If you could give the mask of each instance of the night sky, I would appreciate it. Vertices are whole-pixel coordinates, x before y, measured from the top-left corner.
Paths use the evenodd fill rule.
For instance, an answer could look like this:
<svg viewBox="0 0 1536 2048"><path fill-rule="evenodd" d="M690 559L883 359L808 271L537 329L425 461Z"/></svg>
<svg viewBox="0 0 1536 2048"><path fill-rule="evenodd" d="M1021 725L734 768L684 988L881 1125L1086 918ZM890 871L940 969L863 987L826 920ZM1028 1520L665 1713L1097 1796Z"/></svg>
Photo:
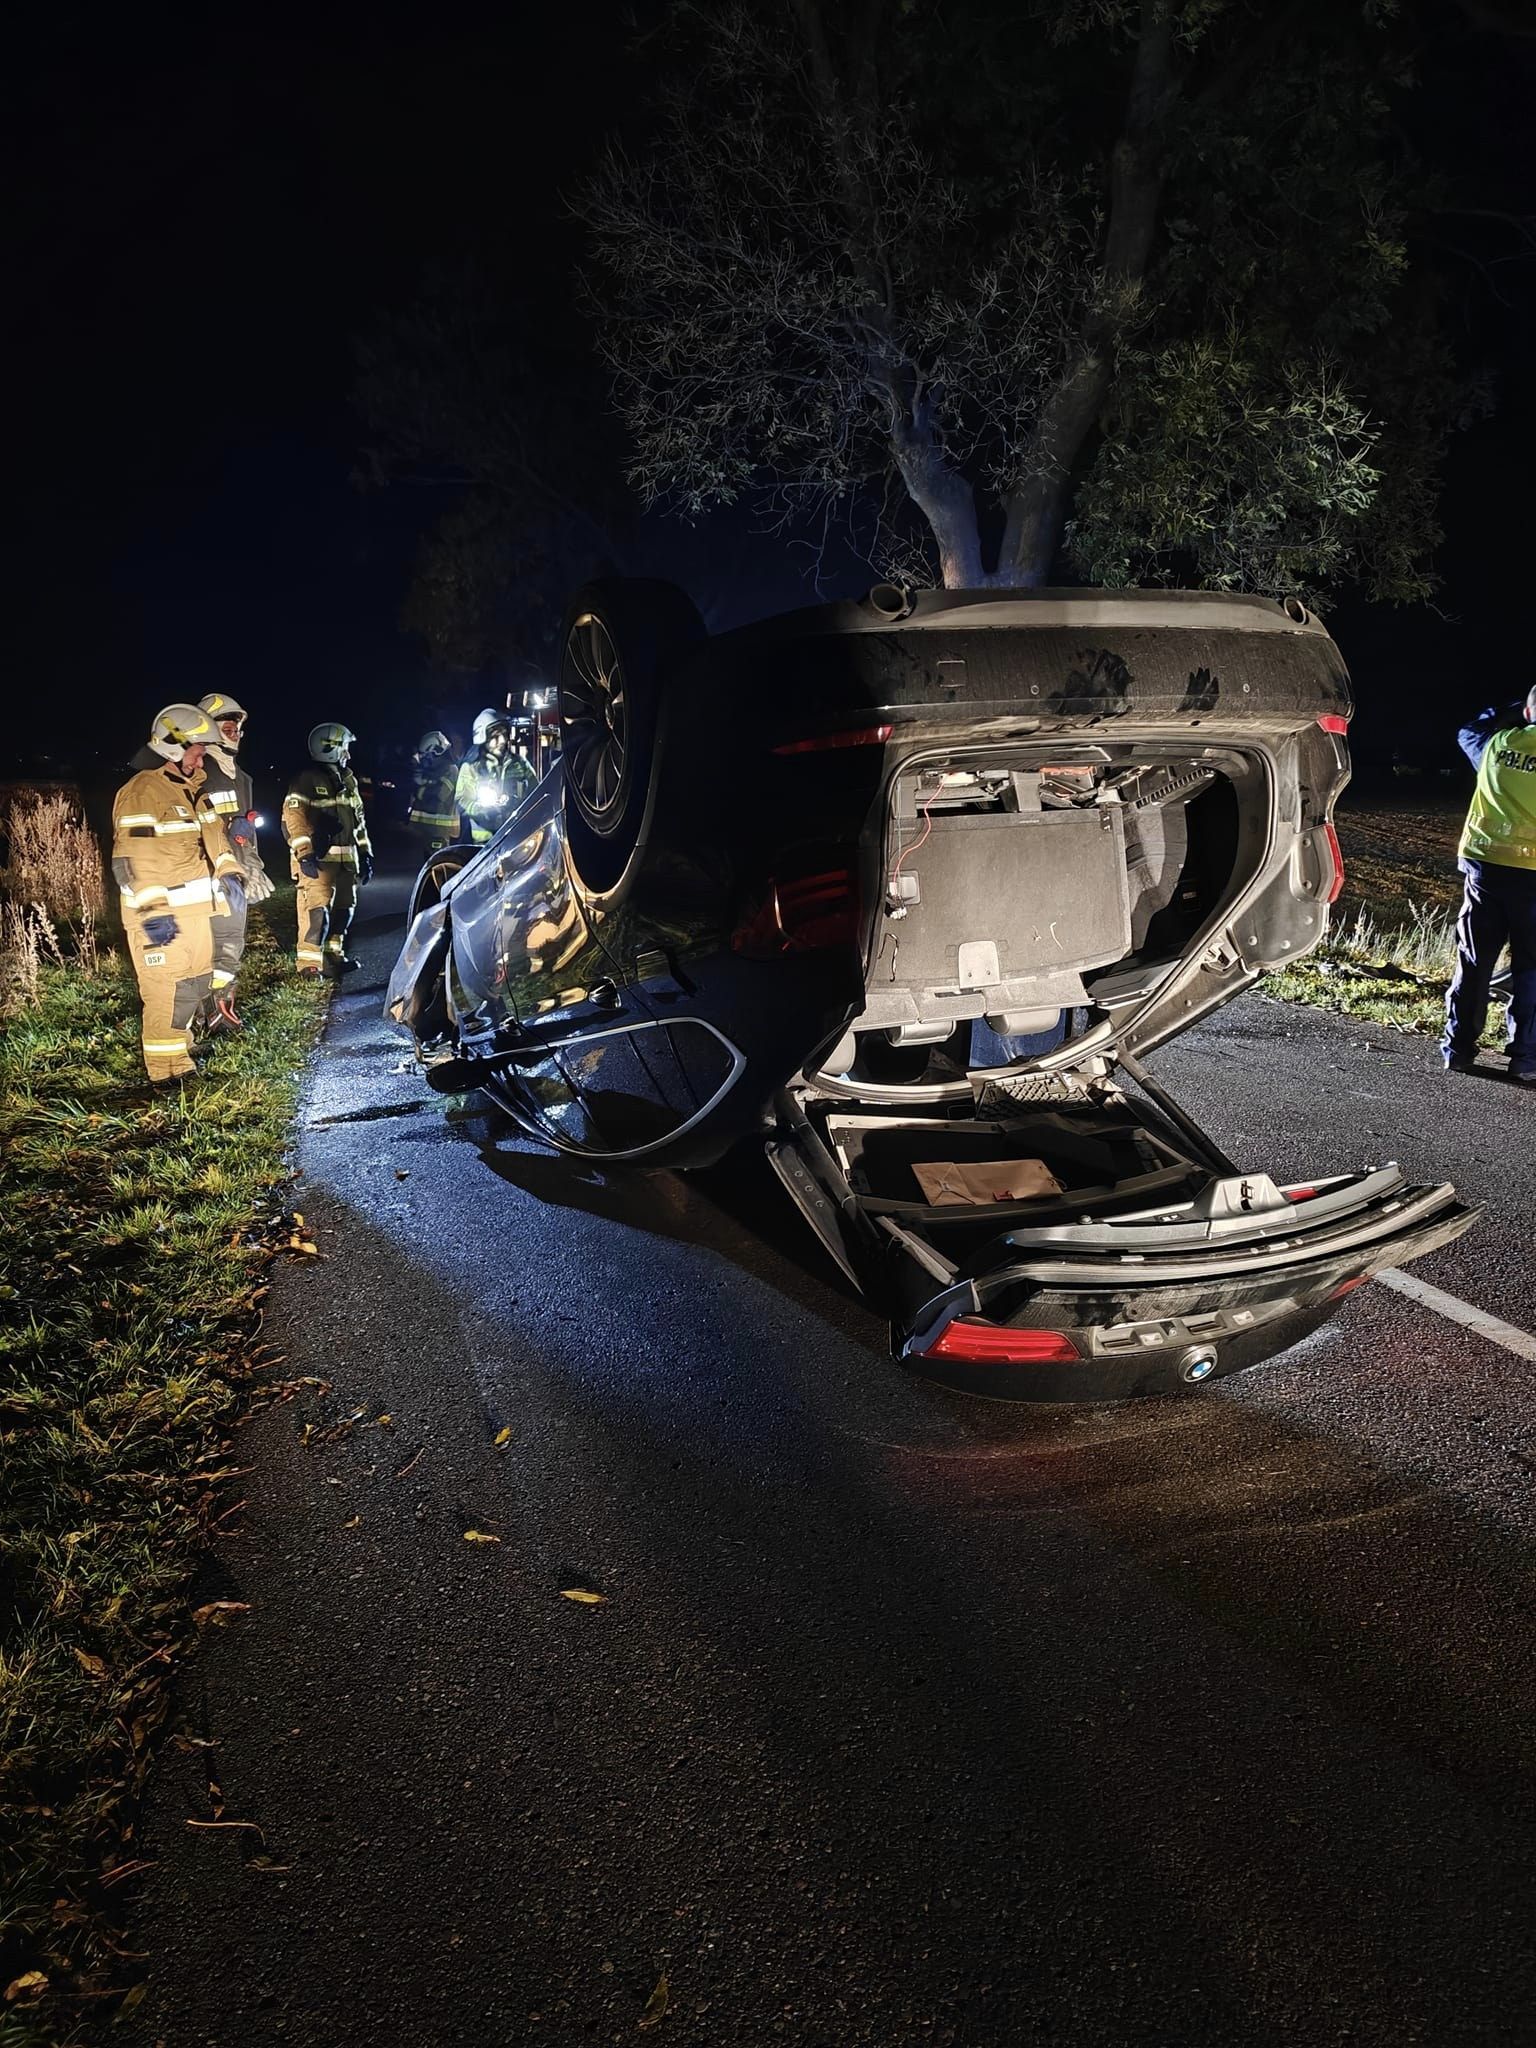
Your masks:
<svg viewBox="0 0 1536 2048"><path fill-rule="evenodd" d="M290 762L311 722L340 716L370 739L408 740L433 718L475 709L493 680L436 676L398 620L419 535L439 506L421 489L360 490L353 481L366 433L350 406L353 337L384 310L409 303L429 263L509 242L552 332L579 344L567 288L578 239L560 198L643 90L620 8L570 0L548 9L466 5L322 8L307 16L39 9L11 52L22 180L12 317L21 341L11 473L17 524L6 613L11 699L24 707L18 750L123 757L160 703L222 687L253 710L252 754ZM1527 646L1536 408L1528 377L1536 336L1536 280L1512 226L1468 218L1448 224L1444 265L1464 359L1500 374L1499 415L1457 439L1446 501L1439 609L1396 613L1347 602L1330 618L1356 673L1363 750L1430 746L1476 703L1522 693L1536 677ZM1530 108L1536 104L1536 39L1454 36L1417 111L1422 144L1477 203L1518 213L1534 210ZM778 543L765 536L735 595L743 611L794 588Z"/></svg>

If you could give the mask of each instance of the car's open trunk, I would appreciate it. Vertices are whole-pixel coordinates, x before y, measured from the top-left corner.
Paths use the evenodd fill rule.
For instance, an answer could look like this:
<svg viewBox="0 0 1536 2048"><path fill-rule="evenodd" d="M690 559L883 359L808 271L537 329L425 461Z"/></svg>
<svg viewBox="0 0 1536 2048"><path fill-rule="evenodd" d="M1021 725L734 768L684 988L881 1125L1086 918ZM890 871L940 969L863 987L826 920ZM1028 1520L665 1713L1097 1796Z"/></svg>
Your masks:
<svg viewBox="0 0 1536 2048"><path fill-rule="evenodd" d="M1123 1009L1148 996L1179 964L1203 927L1259 873L1272 842L1275 782L1262 747L1128 737L932 751L907 759L890 781L878 912L869 950L866 1005L854 1028L902 1048L937 1043L961 1021L982 1018L1005 1039L1047 1033L1065 1012ZM876 1064L870 1079L880 1078L882 1051L865 1043ZM845 1062L859 1048L841 1046Z"/></svg>
<svg viewBox="0 0 1536 2048"><path fill-rule="evenodd" d="M964 1097L901 1105L808 1081L785 1093L769 1157L834 1258L890 1307L899 1350L926 1369L969 1387L1068 1399L1170 1389L1235 1370L1306 1335L1360 1279L1459 1236L1474 1217L1449 1187L1410 1187L1395 1166L1281 1187L1263 1170L1237 1168L1133 1060L1141 1083L1136 1093L1108 1076L970 1073Z"/></svg>
<svg viewBox="0 0 1536 2048"><path fill-rule="evenodd" d="M887 782L879 906L868 944L865 1007L835 1047L783 1095L770 1154L790 1191L843 1267L890 1308L902 1353L969 1387L992 1387L1006 1367L1017 1391L1080 1397L1173 1387L1236 1369L1307 1334L1362 1277L1458 1235L1472 1218L1449 1188L1410 1188L1394 1166L1284 1189L1255 1161L1232 1162L1138 1062L1136 1031L1163 1038L1255 976L1254 956L1305 948L1322 925L1335 870L1303 811L1284 816L1275 744L1255 736L1163 732L914 751Z"/></svg>

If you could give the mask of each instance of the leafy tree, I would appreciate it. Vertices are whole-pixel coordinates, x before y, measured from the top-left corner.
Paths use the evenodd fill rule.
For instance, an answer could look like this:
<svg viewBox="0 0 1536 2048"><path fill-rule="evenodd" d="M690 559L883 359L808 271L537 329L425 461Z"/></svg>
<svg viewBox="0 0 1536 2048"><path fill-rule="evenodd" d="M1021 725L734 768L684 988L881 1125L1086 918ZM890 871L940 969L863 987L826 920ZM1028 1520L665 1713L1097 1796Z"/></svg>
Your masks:
<svg viewBox="0 0 1536 2048"><path fill-rule="evenodd" d="M1038 584L1065 558L1083 576L1318 593L1350 580L1393 600L1427 592L1440 456L1456 396L1431 284L1408 260L1413 219L1434 197L1399 132L1416 22L1387 0L848 0L688 0L675 11L662 118L640 145L613 148L578 200L592 243L587 292L632 448L628 474L644 499L694 513L769 488L782 503L848 521L886 572L956 586Z"/></svg>

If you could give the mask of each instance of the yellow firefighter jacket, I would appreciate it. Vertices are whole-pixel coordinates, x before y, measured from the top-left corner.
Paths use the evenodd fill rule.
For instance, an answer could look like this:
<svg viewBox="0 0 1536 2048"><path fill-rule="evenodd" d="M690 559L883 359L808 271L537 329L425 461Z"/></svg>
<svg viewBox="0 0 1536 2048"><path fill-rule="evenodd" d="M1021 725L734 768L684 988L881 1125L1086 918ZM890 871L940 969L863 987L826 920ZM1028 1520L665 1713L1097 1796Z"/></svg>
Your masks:
<svg viewBox="0 0 1536 2048"><path fill-rule="evenodd" d="M451 838L457 829L458 817L455 795L457 769L449 756L444 756L421 762L417 766L408 815L410 823L423 829L441 833L444 838Z"/></svg>
<svg viewBox="0 0 1536 2048"><path fill-rule="evenodd" d="M185 778L176 764L168 762L134 774L116 795L113 808L113 872L119 886L123 910L144 918L203 907L210 915L222 907L215 884L222 876L240 876L240 863L231 848L223 822L204 789L202 772Z"/></svg>
<svg viewBox="0 0 1536 2048"><path fill-rule="evenodd" d="M361 854L372 854L358 783L352 771L313 762L294 775L282 809L282 826L294 863L309 855L318 861L358 867Z"/></svg>

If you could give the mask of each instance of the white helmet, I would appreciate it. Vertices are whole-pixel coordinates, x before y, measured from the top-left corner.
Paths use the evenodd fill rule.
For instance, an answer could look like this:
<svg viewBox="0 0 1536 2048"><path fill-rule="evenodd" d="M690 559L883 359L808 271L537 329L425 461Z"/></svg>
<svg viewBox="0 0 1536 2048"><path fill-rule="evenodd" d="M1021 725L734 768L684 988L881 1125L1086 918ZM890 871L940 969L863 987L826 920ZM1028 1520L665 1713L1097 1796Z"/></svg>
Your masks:
<svg viewBox="0 0 1536 2048"><path fill-rule="evenodd" d="M1528 694L1525 707L1527 721L1536 725L1536 687L1533 687Z"/></svg>
<svg viewBox="0 0 1536 2048"><path fill-rule="evenodd" d="M232 721L245 722L249 715L243 706L227 694L211 692L199 700L199 706L217 724Z"/></svg>
<svg viewBox="0 0 1536 2048"><path fill-rule="evenodd" d="M440 730L434 729L424 734L418 743L416 751L419 758L423 760L431 760L448 753L451 749L451 743L447 735Z"/></svg>
<svg viewBox="0 0 1536 2048"><path fill-rule="evenodd" d="M153 751L170 762L180 762L186 747L196 744L205 744L217 737L215 725L201 707L182 703L174 703L162 709L154 719L148 744Z"/></svg>
<svg viewBox="0 0 1536 2048"><path fill-rule="evenodd" d="M491 730L498 725L506 726L510 731L510 717L506 711L487 707L476 716L472 730L472 741L475 746L483 746Z"/></svg>
<svg viewBox="0 0 1536 2048"><path fill-rule="evenodd" d="M338 723L323 723L312 729L308 737L308 750L312 759L326 765L346 765L350 746L355 743L355 736L345 725Z"/></svg>

